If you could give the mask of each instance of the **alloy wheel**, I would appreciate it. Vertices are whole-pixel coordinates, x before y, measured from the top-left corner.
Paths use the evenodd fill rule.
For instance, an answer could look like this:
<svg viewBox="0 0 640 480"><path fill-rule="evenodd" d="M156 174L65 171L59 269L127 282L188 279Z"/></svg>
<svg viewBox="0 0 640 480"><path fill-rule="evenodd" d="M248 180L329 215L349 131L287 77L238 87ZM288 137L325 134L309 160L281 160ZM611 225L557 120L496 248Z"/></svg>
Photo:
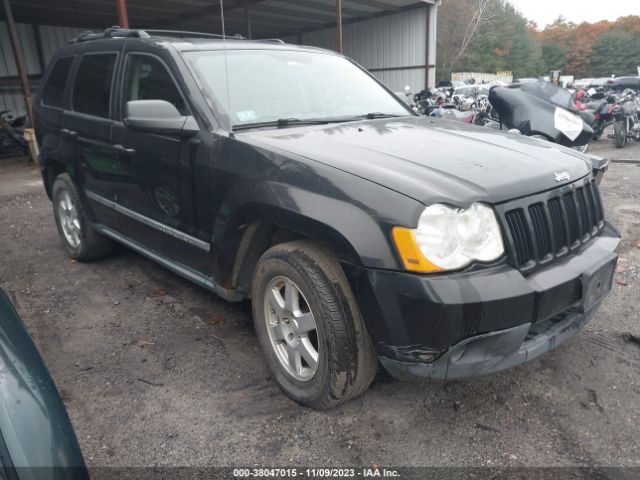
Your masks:
<svg viewBox="0 0 640 480"><path fill-rule="evenodd" d="M298 286L291 280L284 276L279 276L272 279L267 285L264 299L265 319L271 345L281 365L288 374L299 381L308 381L312 379L318 370L319 353L318 330L314 316L307 301Z"/></svg>
<svg viewBox="0 0 640 480"><path fill-rule="evenodd" d="M78 213L78 209L67 191L62 191L58 201L58 214L61 227L66 240L72 248L78 248L81 243L81 225Z"/></svg>

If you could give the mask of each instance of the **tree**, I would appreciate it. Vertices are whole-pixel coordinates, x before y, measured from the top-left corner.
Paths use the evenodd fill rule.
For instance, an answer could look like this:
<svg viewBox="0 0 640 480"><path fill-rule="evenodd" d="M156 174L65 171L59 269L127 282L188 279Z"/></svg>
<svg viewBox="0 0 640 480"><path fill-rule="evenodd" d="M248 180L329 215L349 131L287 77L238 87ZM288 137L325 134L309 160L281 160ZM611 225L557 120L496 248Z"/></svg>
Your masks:
<svg viewBox="0 0 640 480"><path fill-rule="evenodd" d="M442 79L449 78L452 71L477 71L481 72L512 71L515 77L536 77L557 70L583 78L587 77L635 74L640 61L640 16L634 15L620 18L614 22L604 21L577 25L560 16L550 25L540 31L535 23L527 20L506 0L446 0L439 9L438 56L438 77Z"/></svg>
<svg viewBox="0 0 640 480"><path fill-rule="evenodd" d="M558 44L549 42L542 45L542 53L541 64L543 67L545 73L549 73L558 70L562 71L567 63L566 57L566 53Z"/></svg>
<svg viewBox="0 0 640 480"><path fill-rule="evenodd" d="M591 69L595 76L608 76L613 74L617 76L634 75L637 73L637 68L640 64L640 44L631 33L619 30L612 30L601 35L594 43L592 49Z"/></svg>
<svg viewBox="0 0 640 480"><path fill-rule="evenodd" d="M568 46L567 63L564 69L565 73L575 75L577 78L590 76L591 68L592 44L604 33L610 30L612 26L611 22L605 21L594 23L595 24L583 23L577 26L572 43Z"/></svg>
<svg viewBox="0 0 640 480"><path fill-rule="evenodd" d="M446 29L440 28L440 33L438 39L438 58L439 71L447 76L451 73L460 62L464 60L468 53L470 48L482 35L481 28L491 22L488 14L490 5L494 0L457 0L449 3L445 2L439 11L439 25L446 25Z"/></svg>

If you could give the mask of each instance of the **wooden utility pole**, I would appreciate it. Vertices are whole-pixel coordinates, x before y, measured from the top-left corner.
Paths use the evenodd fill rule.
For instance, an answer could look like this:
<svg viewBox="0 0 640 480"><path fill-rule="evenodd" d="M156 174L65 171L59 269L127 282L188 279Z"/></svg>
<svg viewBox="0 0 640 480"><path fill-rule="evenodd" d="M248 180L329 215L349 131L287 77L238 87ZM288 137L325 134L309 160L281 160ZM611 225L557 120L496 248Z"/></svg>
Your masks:
<svg viewBox="0 0 640 480"><path fill-rule="evenodd" d="M127 0L115 0L117 6L119 26L124 29L130 29L126 1Z"/></svg>
<svg viewBox="0 0 640 480"><path fill-rule="evenodd" d="M28 79L28 75L23 51L9 0L3 0L4 9L11 40L15 61L17 67L23 93L24 100L29 120L32 126L34 125L34 121L32 103L31 88Z"/></svg>
<svg viewBox="0 0 640 480"><path fill-rule="evenodd" d="M251 40L252 38L251 16L249 6L245 6L244 9L245 25L246 35L247 39Z"/></svg>
<svg viewBox="0 0 640 480"><path fill-rule="evenodd" d="M337 33L336 40L336 51L343 54L343 33L342 10L342 0L336 0L336 29Z"/></svg>

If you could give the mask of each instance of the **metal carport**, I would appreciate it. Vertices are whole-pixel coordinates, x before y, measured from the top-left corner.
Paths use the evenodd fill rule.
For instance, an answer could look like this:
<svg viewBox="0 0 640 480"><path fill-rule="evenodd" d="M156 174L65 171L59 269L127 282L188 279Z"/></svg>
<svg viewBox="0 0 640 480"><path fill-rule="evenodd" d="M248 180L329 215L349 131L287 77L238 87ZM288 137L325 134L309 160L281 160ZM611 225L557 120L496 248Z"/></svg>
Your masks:
<svg viewBox="0 0 640 480"><path fill-rule="evenodd" d="M435 76L435 38L438 0L224 0L224 15L227 35L241 34L251 38L283 38L286 42L311 44L343 52L371 70L392 88L398 89L410 82L415 89L434 84ZM220 1L213 0L67 0L63 2L47 0L2 0L4 8L0 12L0 106L17 104L18 86L22 89L26 110L30 111L30 83L37 84L53 49L81 30L101 29L118 24L123 27L173 29L221 33Z"/></svg>

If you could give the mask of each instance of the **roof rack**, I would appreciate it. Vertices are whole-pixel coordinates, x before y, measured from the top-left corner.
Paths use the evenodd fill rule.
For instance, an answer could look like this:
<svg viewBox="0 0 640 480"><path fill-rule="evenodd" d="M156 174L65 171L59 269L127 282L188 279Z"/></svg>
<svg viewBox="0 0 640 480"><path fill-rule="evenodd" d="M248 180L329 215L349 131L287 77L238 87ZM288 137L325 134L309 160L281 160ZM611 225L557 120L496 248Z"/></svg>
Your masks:
<svg viewBox="0 0 640 480"><path fill-rule="evenodd" d="M96 33L89 31L81 33L76 37L68 42L71 43L77 43L108 38L151 38L155 36L159 36L181 38L208 38L238 40L247 40L244 36L238 34L231 36L225 36L217 34L172 30L163 30L151 29L147 30L141 29L123 29L118 26L114 26L104 30L102 33Z"/></svg>

